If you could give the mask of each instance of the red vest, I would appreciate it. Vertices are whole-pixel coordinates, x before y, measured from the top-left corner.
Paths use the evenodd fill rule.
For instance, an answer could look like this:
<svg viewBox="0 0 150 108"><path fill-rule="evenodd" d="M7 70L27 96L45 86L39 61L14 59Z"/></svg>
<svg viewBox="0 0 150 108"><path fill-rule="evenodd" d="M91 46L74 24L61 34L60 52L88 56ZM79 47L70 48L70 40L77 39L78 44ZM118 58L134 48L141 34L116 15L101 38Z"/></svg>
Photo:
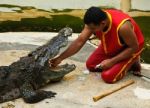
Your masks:
<svg viewBox="0 0 150 108"><path fill-rule="evenodd" d="M97 37L101 40L101 44L104 50L105 54L109 55L110 56L114 56L121 52L124 48L124 47L123 43L122 45L119 38L118 31L120 27L125 21L129 20L132 24L134 28L134 31L136 35L139 45L143 45L144 41L143 35L139 27L136 23L130 16L126 14L121 11L117 10L108 10L104 11L106 12L108 16L110 21L110 25L107 31L105 32L99 32L101 31L96 32Z"/></svg>

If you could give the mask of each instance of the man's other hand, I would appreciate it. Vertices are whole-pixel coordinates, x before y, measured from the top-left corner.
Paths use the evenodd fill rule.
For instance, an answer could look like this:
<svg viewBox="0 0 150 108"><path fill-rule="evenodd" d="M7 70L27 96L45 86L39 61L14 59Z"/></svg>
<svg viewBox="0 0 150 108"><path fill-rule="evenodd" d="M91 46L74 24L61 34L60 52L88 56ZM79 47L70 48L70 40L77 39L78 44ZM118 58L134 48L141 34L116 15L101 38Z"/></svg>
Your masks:
<svg viewBox="0 0 150 108"><path fill-rule="evenodd" d="M103 61L100 63L100 64L103 70L106 70L110 68L114 65L113 61L111 59L107 59Z"/></svg>

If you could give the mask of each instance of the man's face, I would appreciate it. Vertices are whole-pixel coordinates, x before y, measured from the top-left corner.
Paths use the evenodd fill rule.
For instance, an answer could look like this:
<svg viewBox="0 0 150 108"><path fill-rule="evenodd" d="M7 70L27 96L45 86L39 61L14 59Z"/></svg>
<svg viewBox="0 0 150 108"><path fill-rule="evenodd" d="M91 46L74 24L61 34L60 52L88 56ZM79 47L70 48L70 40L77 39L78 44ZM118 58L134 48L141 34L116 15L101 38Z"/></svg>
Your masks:
<svg viewBox="0 0 150 108"><path fill-rule="evenodd" d="M92 23L87 25L91 31L92 30L93 32L102 31L103 31L106 25L105 21L102 21L102 22L96 25Z"/></svg>

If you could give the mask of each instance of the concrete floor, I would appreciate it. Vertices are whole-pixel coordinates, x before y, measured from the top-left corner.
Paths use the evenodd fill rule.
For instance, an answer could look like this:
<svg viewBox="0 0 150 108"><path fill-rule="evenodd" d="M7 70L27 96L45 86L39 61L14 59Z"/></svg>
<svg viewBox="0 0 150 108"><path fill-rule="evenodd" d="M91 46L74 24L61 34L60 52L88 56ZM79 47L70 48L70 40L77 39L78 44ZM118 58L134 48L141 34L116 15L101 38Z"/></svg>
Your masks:
<svg viewBox="0 0 150 108"><path fill-rule="evenodd" d="M81 50L81 51L72 57L67 59L63 63L67 62L68 63L72 63L76 65L77 66L76 70L65 76L63 80L60 82L51 84L44 88L42 89L47 90L55 91L57 94L55 98L51 99L46 99L38 103L34 104L27 104L21 99L19 99L12 101L0 104L0 108L42 108L40 107L47 108L121 108L150 108L150 100L146 100L140 99L136 96L135 95L133 91L137 88L135 87L141 87L146 89L150 89L150 82L146 81L141 78L131 75L133 74L128 73L126 77L122 80L115 84L108 84L104 83L100 77L100 73L92 73L86 74L82 72L86 69L85 66L85 62L88 57L90 54L95 48L90 45L91 44L86 43L86 44ZM54 34L46 33L2 33L4 34L0 34L0 65L7 65L14 61L16 61L20 57L27 54L29 51L34 49L40 45L41 45L51 38L53 36L55 36L55 32ZM106 97L102 99L97 102L93 102L92 97L96 95L97 95L105 90L109 89L118 85L130 79L132 79L136 82L134 84L121 90ZM148 73L150 65L146 64L148 65L144 65L142 72L144 72ZM70 38L71 41L75 39L77 37L77 33Z"/></svg>

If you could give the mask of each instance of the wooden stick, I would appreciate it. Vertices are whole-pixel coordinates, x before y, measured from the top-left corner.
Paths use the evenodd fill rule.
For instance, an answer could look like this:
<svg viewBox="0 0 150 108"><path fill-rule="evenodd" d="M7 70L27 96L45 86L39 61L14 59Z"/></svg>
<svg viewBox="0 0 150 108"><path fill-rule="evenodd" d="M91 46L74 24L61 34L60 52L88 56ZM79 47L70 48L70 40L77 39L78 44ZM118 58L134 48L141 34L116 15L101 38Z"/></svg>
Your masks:
<svg viewBox="0 0 150 108"><path fill-rule="evenodd" d="M95 102L102 98L111 94L115 92L128 86L134 83L134 81L133 80L129 80L125 82L119 85L118 85L115 87L111 89L105 91L101 93L97 96L94 96L93 99L94 103Z"/></svg>

